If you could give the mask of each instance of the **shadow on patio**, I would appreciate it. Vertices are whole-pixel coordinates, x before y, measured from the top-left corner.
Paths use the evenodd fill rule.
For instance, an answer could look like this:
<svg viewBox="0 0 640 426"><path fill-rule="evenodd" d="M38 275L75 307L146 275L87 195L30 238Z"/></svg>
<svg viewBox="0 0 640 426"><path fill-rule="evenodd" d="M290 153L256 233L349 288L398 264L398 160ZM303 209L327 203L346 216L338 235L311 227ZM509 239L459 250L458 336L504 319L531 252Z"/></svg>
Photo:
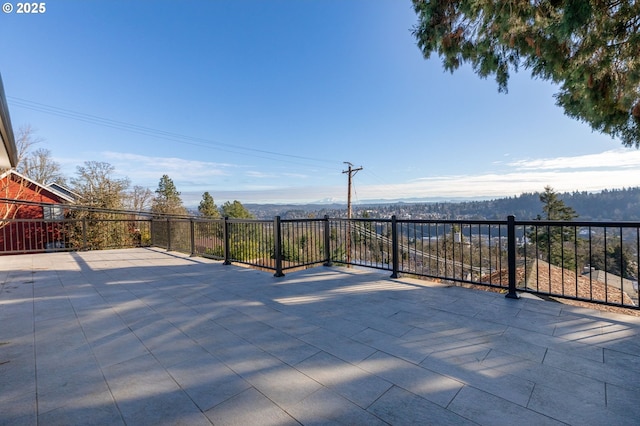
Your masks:
<svg viewBox="0 0 640 426"><path fill-rule="evenodd" d="M274 278L272 274L154 249L121 250L3 256L0 265L0 424L411 424L636 424L640 411L637 395L640 390L640 318L597 311L527 298L512 301L501 295L408 279L391 279L379 272L319 267Z"/></svg>

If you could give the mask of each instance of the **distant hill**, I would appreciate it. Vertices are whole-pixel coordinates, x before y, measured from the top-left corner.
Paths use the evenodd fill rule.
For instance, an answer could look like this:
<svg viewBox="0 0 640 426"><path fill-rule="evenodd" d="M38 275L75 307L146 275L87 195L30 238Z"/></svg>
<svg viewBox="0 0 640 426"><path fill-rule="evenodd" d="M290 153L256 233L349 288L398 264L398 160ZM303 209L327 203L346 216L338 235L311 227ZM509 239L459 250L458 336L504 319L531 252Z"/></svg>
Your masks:
<svg viewBox="0 0 640 426"><path fill-rule="evenodd" d="M409 203L405 202L385 203L359 203L353 205L354 217L362 217L364 210L372 218L388 218L395 214L399 217L446 219L505 219L510 214L521 220L531 220L542 214L542 204L539 198L541 193L537 193L524 193L518 196L489 200L477 201ZM640 221L640 188L636 188L605 190L597 193L578 192L558 194L561 199L578 213L578 220L609 221ZM330 216L331 217L346 217L346 205L342 204L271 205L245 204L246 208L259 218L271 218L278 216L287 219Z"/></svg>

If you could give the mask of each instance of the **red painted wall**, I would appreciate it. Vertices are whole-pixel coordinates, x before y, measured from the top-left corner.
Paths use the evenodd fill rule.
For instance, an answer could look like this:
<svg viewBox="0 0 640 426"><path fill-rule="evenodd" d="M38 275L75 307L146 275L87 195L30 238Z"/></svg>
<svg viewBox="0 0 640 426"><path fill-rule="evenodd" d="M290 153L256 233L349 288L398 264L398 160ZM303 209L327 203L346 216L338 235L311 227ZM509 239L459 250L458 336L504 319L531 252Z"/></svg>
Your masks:
<svg viewBox="0 0 640 426"><path fill-rule="evenodd" d="M60 235L56 235L51 224L45 221L39 222L17 222L6 224L0 223L0 252L43 252L47 247L47 243L51 243L60 239ZM0 197L10 199L51 204L63 204L68 202L41 186L28 181L24 181L20 176L10 174L0 180ZM44 219L43 206L23 205L0 201L0 219Z"/></svg>

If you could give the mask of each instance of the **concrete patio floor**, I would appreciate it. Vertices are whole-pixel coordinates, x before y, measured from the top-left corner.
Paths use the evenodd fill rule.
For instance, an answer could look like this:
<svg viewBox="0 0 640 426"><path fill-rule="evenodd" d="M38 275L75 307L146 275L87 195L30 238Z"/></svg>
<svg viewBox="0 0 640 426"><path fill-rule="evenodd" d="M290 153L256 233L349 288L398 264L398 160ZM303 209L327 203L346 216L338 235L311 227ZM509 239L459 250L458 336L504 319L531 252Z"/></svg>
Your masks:
<svg viewBox="0 0 640 426"><path fill-rule="evenodd" d="M275 278L269 273L154 249L123 250L7 256L0 257L0 424L23 425L149 424L284 425L346 424L357 425L451 424L514 425L570 424L575 425L637 425L640 421L640 319L528 298L509 300L502 295L408 279L391 280L385 272L319 267Z"/></svg>

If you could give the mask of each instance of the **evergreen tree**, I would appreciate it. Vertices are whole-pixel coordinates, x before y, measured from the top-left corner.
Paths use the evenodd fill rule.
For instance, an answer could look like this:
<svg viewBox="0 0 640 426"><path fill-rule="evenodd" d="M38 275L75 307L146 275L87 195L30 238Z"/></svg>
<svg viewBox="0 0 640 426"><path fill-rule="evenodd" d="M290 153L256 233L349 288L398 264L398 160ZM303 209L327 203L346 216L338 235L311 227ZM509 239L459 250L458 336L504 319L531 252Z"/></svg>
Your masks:
<svg viewBox="0 0 640 426"><path fill-rule="evenodd" d="M563 200L561 200L556 192L550 186L546 186L543 193L539 195L540 200L543 204L543 212L545 215L544 220L565 220L570 221L578 216L574 209L566 205Z"/></svg>
<svg viewBox="0 0 640 426"><path fill-rule="evenodd" d="M540 253L544 255L550 263L556 265L569 269L575 270L577 266L575 261L578 242L575 235L575 229L572 227L566 227L554 225L536 227L538 232L533 231L529 236L531 241L535 242ZM538 216L538 220L559 221L571 221L578 216L574 209L568 206L559 198L557 193L549 186L546 186L544 192L540 194L540 200L543 204L543 208L544 218Z"/></svg>
<svg viewBox="0 0 640 426"><path fill-rule="evenodd" d="M232 203L228 201L223 204L221 211L223 217L236 218L253 219L254 217L239 201L235 200Z"/></svg>
<svg viewBox="0 0 640 426"><path fill-rule="evenodd" d="M604 238L593 237L592 247L590 252L584 254L585 258L589 258L589 265L596 269L601 270L633 280L637 280L637 266L634 261L635 256L632 248L627 244L621 245L619 238L614 237L612 242L607 239L607 247L605 252Z"/></svg>
<svg viewBox="0 0 640 426"><path fill-rule="evenodd" d="M204 192L202 199L198 207L198 210L203 217L216 219L215 218L220 218L220 214L212 196L208 192Z"/></svg>
<svg viewBox="0 0 640 426"><path fill-rule="evenodd" d="M151 209L153 213L159 214L180 215L186 215L187 213L180 197L180 192L178 192L172 179L167 175L163 175L159 182L158 188L155 190L156 196L153 201Z"/></svg>
<svg viewBox="0 0 640 426"><path fill-rule="evenodd" d="M466 62L471 64L475 72L481 77L495 76L500 91L506 92L509 73L521 67L531 70L532 76L551 81L560 86L555 100L568 116L586 122L595 130L620 138L624 145L640 147L640 3L635 0L564 0L548 1L464 0L412 0L419 21L412 31L425 58L436 52L442 59L445 69L452 72Z"/></svg>

